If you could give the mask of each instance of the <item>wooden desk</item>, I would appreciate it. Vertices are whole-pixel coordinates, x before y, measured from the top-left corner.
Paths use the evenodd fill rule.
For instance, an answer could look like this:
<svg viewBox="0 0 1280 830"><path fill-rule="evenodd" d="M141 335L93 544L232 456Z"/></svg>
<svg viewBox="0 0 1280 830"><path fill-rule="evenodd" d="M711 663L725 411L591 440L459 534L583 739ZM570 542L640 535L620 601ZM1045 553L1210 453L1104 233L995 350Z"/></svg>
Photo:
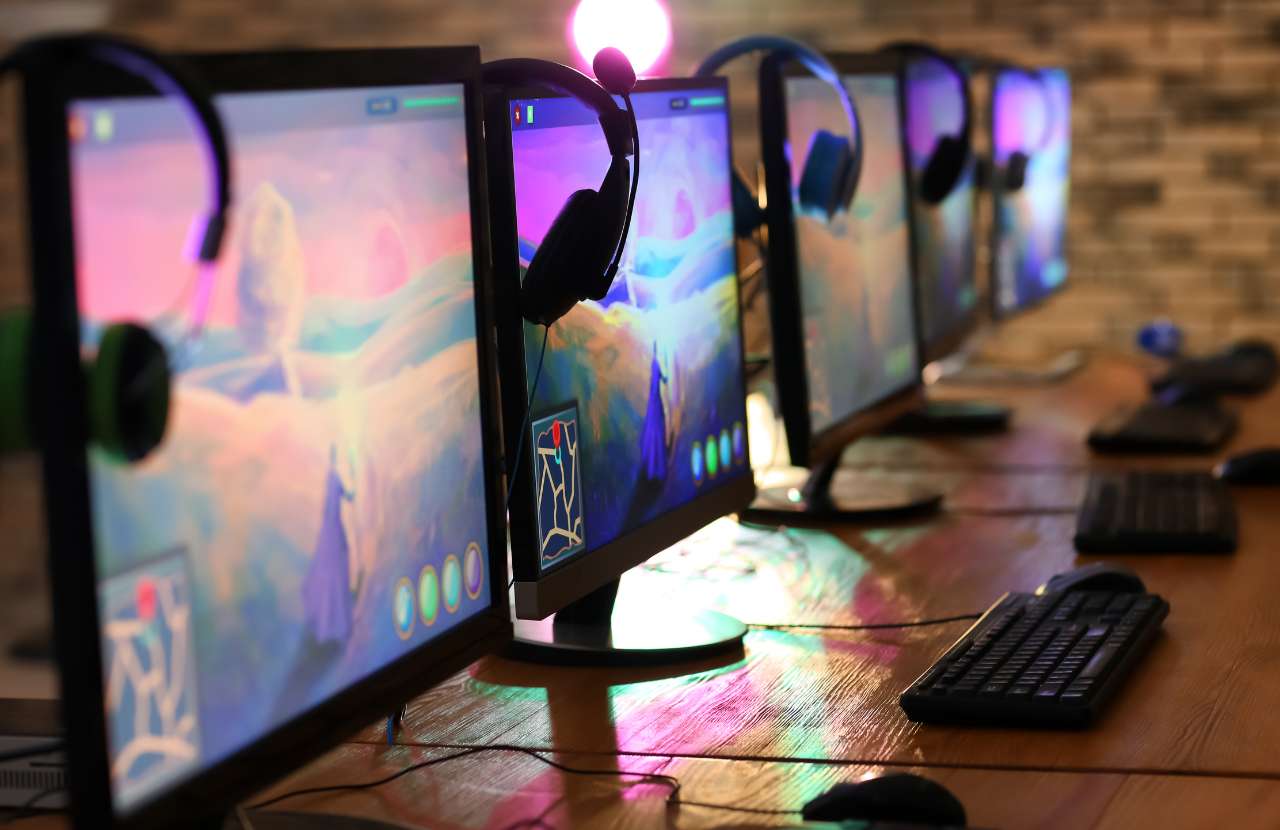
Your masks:
<svg viewBox="0 0 1280 830"><path fill-rule="evenodd" d="M1103 456L1092 453L1084 442L1091 426L1119 407L1138 404L1147 399L1150 372L1145 361L1111 354L1096 354L1083 369L1058 384L978 387L943 384L931 388L930 395L941 399L993 400L1010 405L1014 411L1012 430L992 436L920 438L912 437L872 437L855 442L846 453L845 464L859 468L1028 471L1142 466L1146 467L1205 468L1218 456ZM1280 445L1280 386L1264 395L1227 402L1241 413L1240 431L1220 454L1224 455L1265 445Z"/></svg>
<svg viewBox="0 0 1280 830"><path fill-rule="evenodd" d="M973 824L1003 827L1278 826L1280 818L1280 720L1271 717L1280 684L1280 569L1272 541L1280 536L1280 492L1240 491L1241 549L1234 557L1121 557L1173 605L1165 633L1094 729L1081 732L959 729L912 725L897 708L896 695L961 633L964 624L901 631L816 633L752 631L742 660L655 672L536 667L490 657L411 702L399 747L386 748L374 726L272 791L365 779L400 769L443 744L509 744L573 754L556 757L574 765L659 771L680 776L688 799L790 809L832 784L887 767L922 772L952 788L968 807ZM670 605L717 607L754 623L893 621L981 611L1006 590L1026 590L1078 562L1071 545L1075 505L1085 470L1097 466L1206 466L1206 458L1098 459L1083 447L1087 427L1117 403L1142 399L1142 376L1119 359L1097 358L1086 370L1060 386L979 390L1019 406L1017 426L1009 435L954 440L873 439L856 444L847 457L853 468L950 482L953 509L941 516L874 528L764 532L717 525L625 577L619 602L660 613ZM405 777L378 791L317 797L280 806L367 815L427 827L501 827L542 813L553 827L779 826L795 817L720 814L692 807L668 812L660 786L564 776L525 756L487 752ZM1280 441L1280 390L1246 404L1235 449ZM979 391L958 389L944 394L979 397Z"/></svg>

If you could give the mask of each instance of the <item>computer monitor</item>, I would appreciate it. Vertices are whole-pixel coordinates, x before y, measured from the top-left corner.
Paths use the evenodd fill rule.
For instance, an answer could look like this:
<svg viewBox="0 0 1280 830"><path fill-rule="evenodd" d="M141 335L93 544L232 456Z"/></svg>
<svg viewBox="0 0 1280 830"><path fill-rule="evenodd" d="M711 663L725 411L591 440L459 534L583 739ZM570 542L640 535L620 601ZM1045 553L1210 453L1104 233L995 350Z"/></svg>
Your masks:
<svg viewBox="0 0 1280 830"><path fill-rule="evenodd" d="M582 301L548 329L523 321L515 301L523 272L569 193L598 185L611 159L596 115L579 100L540 90L493 90L487 110L496 274L503 304L499 311L505 425L527 425L526 435L510 428L505 442L516 469L509 513L516 612L521 620L541 620L556 612L554 622L517 623L516 642L535 645L578 624L576 645L602 649L587 659L626 662L661 661L690 656L699 649L740 648L742 629L736 622L704 641L694 624L680 631L667 608L640 621L634 637L612 613L613 593L622 574L714 519L746 507L755 491L747 450L743 341L731 194L731 139L727 84L721 79L641 80L633 93L642 159L634 216L618 276L602 301Z"/></svg>
<svg viewBox="0 0 1280 830"><path fill-rule="evenodd" d="M926 492L893 493L887 484L855 496L827 491L845 445L921 404L920 348L911 252L910 205L900 96L901 64L897 55L835 55L835 63L858 108L864 139L863 170L852 205L828 216L822 208L803 205L798 191L805 157L818 129L848 136L849 128L833 89L801 69L766 59L761 68L761 111L767 197L768 269L775 377L792 464L814 470L805 488L762 491L758 511L841 513L882 512L922 505L913 497ZM929 492L927 501L936 503L936 494Z"/></svg>
<svg viewBox="0 0 1280 830"><path fill-rule="evenodd" d="M1066 70L1051 68L1030 70L1007 68L993 72L990 111L994 168L991 279L992 314L1004 319L1039 303L1064 287L1069 272L1066 251L1066 225L1070 180L1071 88ZM1024 183L1016 190L1010 185L1010 170L1017 153L1026 157Z"/></svg>
<svg viewBox="0 0 1280 830"><path fill-rule="evenodd" d="M924 363L939 360L955 352L978 325L980 317L975 275L975 254L976 158L972 153L955 188L938 204L929 203L920 194L920 180L941 138L958 135L964 121L964 95L958 84L969 82L939 60L923 54L908 56L904 61L903 105L907 160L912 180L913 251L920 313Z"/></svg>
<svg viewBox="0 0 1280 830"><path fill-rule="evenodd" d="M191 330L192 287L180 257L190 220L203 203L206 170L180 104L152 96L115 73L78 73L27 86L27 143L31 164L37 326L44 334L45 468L57 638L71 765L72 808L78 826L196 826L490 650L509 640L493 348L477 48L203 55L190 62L215 95L232 143L237 201L203 329ZM138 464L119 463L85 442L77 361L80 345L92 350L105 322L143 320L167 342L174 371L172 411L163 445Z"/></svg>

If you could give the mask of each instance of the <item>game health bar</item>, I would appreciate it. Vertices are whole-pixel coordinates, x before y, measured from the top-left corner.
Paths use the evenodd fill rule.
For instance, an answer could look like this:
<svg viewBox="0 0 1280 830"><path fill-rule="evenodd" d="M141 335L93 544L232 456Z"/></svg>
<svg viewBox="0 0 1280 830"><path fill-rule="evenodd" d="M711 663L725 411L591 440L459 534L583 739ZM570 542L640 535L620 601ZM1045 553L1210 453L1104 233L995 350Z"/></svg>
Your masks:
<svg viewBox="0 0 1280 830"><path fill-rule="evenodd" d="M517 98L511 101L512 129L536 129L591 124L597 121L595 113L576 99L567 97ZM639 120L685 115L693 116L724 110L728 103L722 91L714 89L698 90L684 89L636 93L631 96ZM623 102L620 97L614 96L620 106Z"/></svg>

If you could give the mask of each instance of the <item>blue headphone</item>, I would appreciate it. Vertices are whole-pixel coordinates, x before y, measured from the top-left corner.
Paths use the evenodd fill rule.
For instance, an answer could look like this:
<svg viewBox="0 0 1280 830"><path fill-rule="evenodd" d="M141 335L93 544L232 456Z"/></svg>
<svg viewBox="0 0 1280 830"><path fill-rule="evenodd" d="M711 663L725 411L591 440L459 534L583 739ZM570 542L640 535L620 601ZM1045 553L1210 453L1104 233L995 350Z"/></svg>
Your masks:
<svg viewBox="0 0 1280 830"><path fill-rule="evenodd" d="M815 133L806 154L798 189L799 200L803 208L821 211L830 218L842 210L847 210L855 194L863 163L863 136L856 107L837 70L817 51L794 39L770 35L752 35L730 42L708 55L694 71L697 77L711 77L733 59L754 52L764 52L791 58L799 62L812 74L832 87L838 95L850 126L850 138L842 138L822 129ZM735 231L741 236L747 236L763 223L763 217L748 186L735 174L733 181L735 215L740 218L735 222Z"/></svg>
<svg viewBox="0 0 1280 830"><path fill-rule="evenodd" d="M60 73L73 64L113 67L144 80L158 92L182 100L205 148L210 180L208 202L196 222L194 244L188 254L200 266L198 297L210 296L215 266L222 248L232 196L230 152L225 129L209 93L178 62L135 41L103 33L53 35L26 41L0 59L0 77L10 73ZM159 339L145 327L128 321L105 326L96 355L83 361L89 440L116 458L131 461L141 460L162 442L168 421L172 381L169 357ZM34 341L34 321L26 309L0 314L0 453L31 448L39 445L41 417L34 392L40 360ZM206 306L196 310L197 326L202 325Z"/></svg>

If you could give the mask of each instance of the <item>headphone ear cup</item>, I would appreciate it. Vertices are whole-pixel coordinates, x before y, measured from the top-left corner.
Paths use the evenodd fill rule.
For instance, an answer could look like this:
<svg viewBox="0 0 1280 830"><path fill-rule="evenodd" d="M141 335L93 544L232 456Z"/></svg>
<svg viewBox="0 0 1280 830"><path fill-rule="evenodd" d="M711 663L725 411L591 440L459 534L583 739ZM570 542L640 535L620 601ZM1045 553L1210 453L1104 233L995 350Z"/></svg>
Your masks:
<svg viewBox="0 0 1280 830"><path fill-rule="evenodd" d="M930 204L938 204L945 200L955 188L961 177L966 159L966 153L962 142L953 136L943 136L939 140L925 167L920 184L921 197Z"/></svg>
<svg viewBox="0 0 1280 830"><path fill-rule="evenodd" d="M164 347L146 328L132 324L117 324L105 328L96 359L85 367L85 382L90 438L111 456L132 462L140 460L159 446L163 439L170 411L171 373Z"/></svg>
<svg viewBox="0 0 1280 830"><path fill-rule="evenodd" d="M588 238L591 230L596 227L595 213L598 203L598 195L595 190L583 189L572 194L556 217L531 260L522 283L520 296L521 312L525 319L536 324L550 326L586 296L583 283L592 276L585 273L590 255L584 255L593 245Z"/></svg>
<svg viewBox="0 0 1280 830"><path fill-rule="evenodd" d="M841 208L847 208L852 195L850 183L853 155L848 140L825 130L818 130L813 136L806 157L798 188L798 195L801 206L807 210L822 211L830 220Z"/></svg>
<svg viewBox="0 0 1280 830"><path fill-rule="evenodd" d="M1027 154L1021 151L1016 151L1011 154L1006 163L1003 179L1003 188L1008 191L1016 191L1022 189L1025 184L1028 165L1030 160Z"/></svg>
<svg viewBox="0 0 1280 830"><path fill-rule="evenodd" d="M27 311L12 311L0 316L0 453L14 452L33 448L35 443L32 431L31 392L31 349L32 321Z"/></svg>

